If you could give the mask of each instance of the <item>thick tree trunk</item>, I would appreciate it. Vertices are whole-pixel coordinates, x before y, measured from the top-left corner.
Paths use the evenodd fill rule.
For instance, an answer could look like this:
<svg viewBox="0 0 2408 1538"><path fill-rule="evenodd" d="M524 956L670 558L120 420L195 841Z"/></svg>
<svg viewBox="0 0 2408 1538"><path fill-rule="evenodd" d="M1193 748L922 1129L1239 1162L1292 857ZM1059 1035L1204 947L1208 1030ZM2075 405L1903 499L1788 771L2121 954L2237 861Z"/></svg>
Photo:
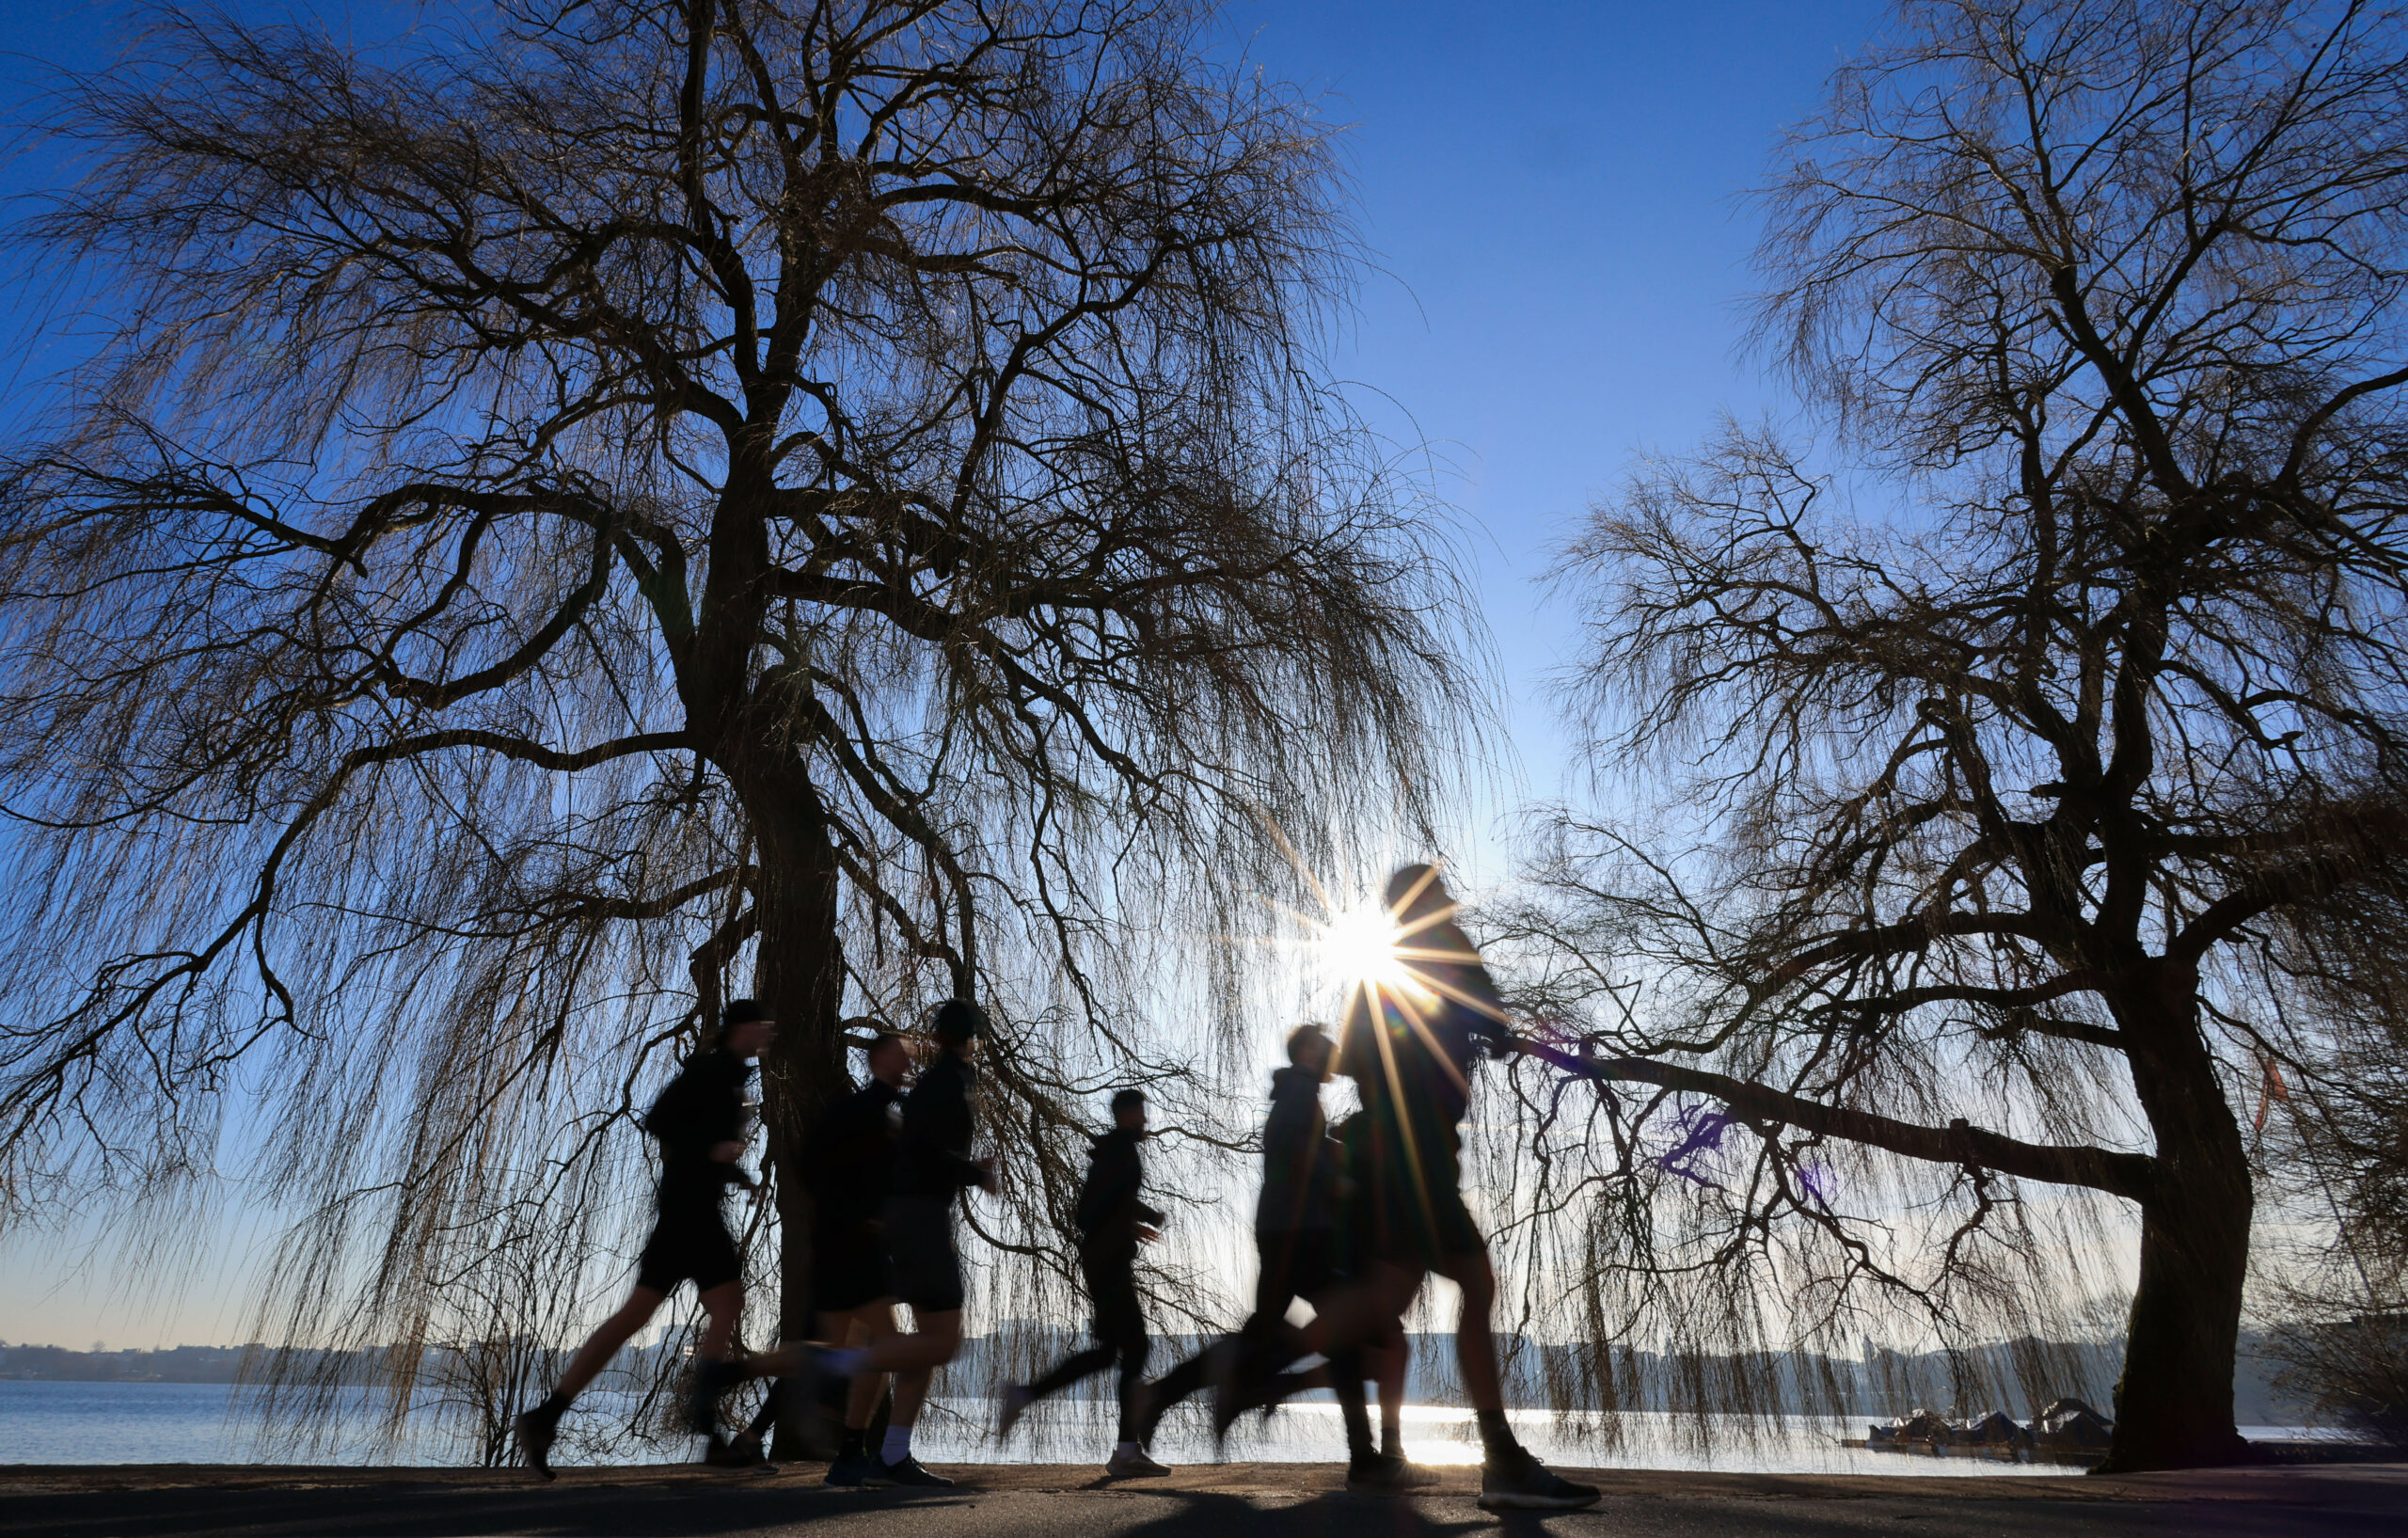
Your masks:
<svg viewBox="0 0 2408 1538"><path fill-rule="evenodd" d="M2234 1374L2254 1199L2243 1141L2196 1026L2195 980L2183 975L2117 1011L2131 1054L2134 1084L2157 1139L2156 1192L2144 1203L2139 1277L2131 1313L2124 1370L2115 1391L2115 1432L2102 1473L2221 1466L2250 1461L2250 1451L2234 1427Z"/></svg>
<svg viewBox="0 0 2408 1538"><path fill-rule="evenodd" d="M779 1335L785 1341L807 1340L816 1335L810 1284L811 1202L798 1155L803 1136L822 1109L850 1087L839 1029L844 981L842 943L838 926L838 874L813 791L805 784L784 785L774 806L753 805L753 828L760 864L754 900L759 918L755 992L781 1022L777 1040L762 1062L762 1106L768 1165L772 1175L779 1231ZM789 1414L776 1427L774 1451L783 1459L810 1455L801 1417Z"/></svg>
<svg viewBox="0 0 2408 1538"><path fill-rule="evenodd" d="M2250 1197L2245 1178L2225 1204L2195 1192L2144 1207L2139 1284L2133 1298L2123 1372L2115 1390L2114 1445L2100 1473L2221 1466L2249 1461L2249 1450L2234 1428L2234 1378L2242 1282L2247 1259Z"/></svg>
<svg viewBox="0 0 2408 1538"><path fill-rule="evenodd" d="M786 1342L816 1335L810 1283L811 1202L799 1160L802 1139L820 1110L850 1087L839 1031L845 977L839 922L839 878L824 805L792 746L779 691L755 675L752 663L762 632L768 555L767 507L759 498L773 482L763 452L773 436L774 411L739 444L711 537L709 564L692 638L678 654L678 687L693 729L711 743L708 755L726 774L749 823L758 870L751 893L757 949L753 993L779 1020L778 1038L762 1061L762 1120L779 1229L779 1337ZM775 1429L774 1451L781 1457L809 1456L802 1416L785 1415Z"/></svg>

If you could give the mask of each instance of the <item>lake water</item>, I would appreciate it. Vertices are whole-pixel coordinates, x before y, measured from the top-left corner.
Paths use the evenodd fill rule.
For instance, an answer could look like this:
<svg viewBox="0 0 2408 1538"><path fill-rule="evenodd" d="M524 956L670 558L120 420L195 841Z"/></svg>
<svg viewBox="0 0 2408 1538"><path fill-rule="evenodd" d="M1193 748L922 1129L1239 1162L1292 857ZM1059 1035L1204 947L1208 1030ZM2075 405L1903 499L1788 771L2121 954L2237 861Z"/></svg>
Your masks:
<svg viewBox="0 0 2408 1538"><path fill-rule="evenodd" d="M227 1386L0 1380L0 1464L209 1463L261 1461L261 1447ZM1968 1459L1915 1458L1841 1448L1840 1437L1864 1435L1861 1423L1791 1416L1752 1441L1730 1437L1710 1449L1699 1446L1689 1419L1655 1413L1622 1416L1619 1441L1603 1438L1593 1419L1514 1411L1517 1433L1543 1459L1567 1467L1877 1474L2062 1476L2075 1470ZM1112 1446L1112 1405L1101 1400L1062 1400L1037 1406L1010 1443L999 1445L989 1435L990 1405L974 1401L941 1398L924 1417L915 1450L930 1463L1101 1461ZM1250 1419L1233 1433L1223 1455L1230 1461L1335 1462L1343 1452L1336 1406L1309 1402L1293 1404L1264 1426ZM1405 1448L1412 1458L1428 1464L1469 1464L1480 1456L1468 1412L1445 1406L1410 1406L1404 1419ZM452 1462L457 1453L430 1434L390 1450L374 1446L372 1417L362 1403L336 1430L334 1454L312 1461L360 1463ZM1166 1422L1154 1452L1170 1465L1215 1461L1199 1415L1184 1410ZM618 1396L595 1392L581 1401L572 1419L598 1426L626 1409ZM2248 1427L2243 1434L2263 1437L2302 1435L2293 1428ZM648 1461L637 1451L611 1456L612 1463ZM660 1462L686 1454L664 1448Z"/></svg>
<svg viewBox="0 0 2408 1538"><path fill-rule="evenodd" d="M0 1463L252 1462L262 1455L251 1426L235 1413L236 1401L225 1386L0 1380ZM1837 1437L1862 1428L1795 1418L1759 1444L1703 1451L1693 1445L1686 1419L1666 1416L1625 1416L1620 1448L1600 1443L1590 1425L1538 1412L1515 1415L1522 1437L1550 1462L1588 1466L1897 1472L1904 1459L1837 1448ZM974 1400L939 1399L924 1416L916 1450L929 1462L1099 1462L1111 1447L1114 1411L1105 1400L1060 1400L1037 1406L1009 1443L997 1444L988 1433L990 1406ZM1249 1419L1231 1435L1224 1455L1231 1461L1329 1462L1342 1455L1342 1435L1335 1405L1309 1402L1292 1405L1265 1424ZM1443 1406L1410 1406L1404 1419L1406 1451L1419 1462L1440 1464L1476 1463L1480 1452L1467 1412ZM333 1462L448 1462L453 1451L433 1434L388 1451L374 1446L375 1417L361 1403L335 1430ZM1165 1424L1155 1455L1174 1464L1213 1461L1200 1413L1185 1409ZM572 1419L597 1428L627 1409L619 1396L596 1392L583 1399ZM1912 1472L2025 1471L2016 1466L1917 1459ZM614 1462L644 1461L642 1450L611 1455Z"/></svg>

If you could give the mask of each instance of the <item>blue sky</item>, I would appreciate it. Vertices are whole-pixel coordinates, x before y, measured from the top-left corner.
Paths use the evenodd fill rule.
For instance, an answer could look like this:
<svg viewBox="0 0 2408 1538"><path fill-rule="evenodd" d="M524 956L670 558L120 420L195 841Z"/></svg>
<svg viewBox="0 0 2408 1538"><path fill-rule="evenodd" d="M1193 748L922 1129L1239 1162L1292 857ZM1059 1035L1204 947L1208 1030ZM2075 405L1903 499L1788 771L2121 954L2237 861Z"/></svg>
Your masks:
<svg viewBox="0 0 2408 1538"><path fill-rule="evenodd" d="M1882 8L1863 3L1377 4L1365 0L1238 0L1225 14L1266 66L1329 95L1330 116L1346 124L1365 239L1378 258L1339 369L1394 404L1386 426L1429 439L1448 470L1439 489L1464 518L1510 702L1510 742L1518 765L1505 801L1579 790L1589 766L1570 758L1545 683L1577 643L1573 605L1545 600L1533 583L1576 519L1642 449L1679 451L1702 437L1719 411L1781 412L1784 397L1738 349L1757 219L1747 202L1779 132L1817 106L1830 69L1869 36Z"/></svg>
<svg viewBox="0 0 2408 1538"><path fill-rule="evenodd" d="M1532 582L1591 498L1612 485L1636 450L1686 448L1708 431L1718 411L1781 413L1784 398L1737 349L1756 219L1743 200L1782 128L1814 108L1831 67L1865 40L1882 8L1863 0L1464 5L1415 0L1229 0L1223 24L1263 67L1318 91L1346 133L1361 235L1377 259L1335 362L1378 423L1401 441L1428 443L1443 468L1436 489L1459 513L1506 690L1511 772L1475 823L1504 814L1517 801L1580 790L1588 768L1569 755L1545 684L1576 640L1571 605L1545 602ZM0 1246L0 1339L138 1344L230 1340L240 1311L225 1307L226 1265L203 1266L179 1298L105 1267L72 1277L57 1258L75 1251L46 1239ZM0 98L15 117L50 60L87 66L110 55L133 8L87 0L10 0L0 60ZM0 166L0 188L23 192L38 160ZM450 7L357 7L364 33L373 20ZM1490 828L1466 828L1467 852L1477 854ZM6 333L23 337L28 316L13 315Z"/></svg>

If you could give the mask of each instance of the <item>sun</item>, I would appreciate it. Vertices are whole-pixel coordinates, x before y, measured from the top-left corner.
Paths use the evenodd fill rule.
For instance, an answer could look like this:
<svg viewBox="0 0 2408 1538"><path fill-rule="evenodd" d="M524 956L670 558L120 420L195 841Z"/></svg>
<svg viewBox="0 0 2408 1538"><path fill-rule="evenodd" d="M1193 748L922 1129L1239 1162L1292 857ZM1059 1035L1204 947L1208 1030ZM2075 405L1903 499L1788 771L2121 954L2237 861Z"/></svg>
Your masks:
<svg viewBox="0 0 2408 1538"><path fill-rule="evenodd" d="M1398 954L1401 932L1385 908L1374 906L1339 912L1319 926L1319 945L1323 965L1349 986L1376 985L1392 991L1415 986L1416 980Z"/></svg>

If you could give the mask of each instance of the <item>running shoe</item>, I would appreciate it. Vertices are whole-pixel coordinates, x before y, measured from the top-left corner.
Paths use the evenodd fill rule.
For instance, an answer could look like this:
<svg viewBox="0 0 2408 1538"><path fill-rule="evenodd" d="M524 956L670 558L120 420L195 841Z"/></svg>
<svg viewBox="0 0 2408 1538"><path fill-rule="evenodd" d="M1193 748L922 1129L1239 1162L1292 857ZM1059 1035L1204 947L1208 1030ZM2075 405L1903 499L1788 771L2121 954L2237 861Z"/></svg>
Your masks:
<svg viewBox="0 0 2408 1538"><path fill-rule="evenodd" d="M740 1442L731 1443L714 1433L709 1436L701 1462L709 1467L726 1468L748 1469L759 1467L764 1462L759 1453L757 1447L747 1449Z"/></svg>
<svg viewBox="0 0 2408 1538"><path fill-rule="evenodd" d="M1128 1452L1116 1451L1105 1466L1108 1478L1148 1478L1167 1476L1171 1471L1168 1467L1153 1460L1142 1449Z"/></svg>
<svg viewBox="0 0 2408 1538"><path fill-rule="evenodd" d="M908 1455L901 1461L890 1464L880 1460L864 1483L875 1487L953 1487L956 1482L929 1471L913 1456Z"/></svg>
<svg viewBox="0 0 2408 1538"><path fill-rule="evenodd" d="M1490 1510L1575 1510L1593 1504L1601 1498L1599 1489L1567 1481L1545 1468L1536 1458L1524 1453L1519 1459L1501 1464L1493 1461L1482 1466L1482 1487L1477 1504Z"/></svg>
<svg viewBox="0 0 2408 1538"><path fill-rule="evenodd" d="M1217 1370L1212 1375L1212 1430L1216 1450L1225 1443L1228 1429L1249 1409L1262 1405L1261 1388L1275 1373L1279 1363L1267 1361L1258 1344L1241 1340L1230 1356L1215 1364Z"/></svg>
<svg viewBox="0 0 2408 1538"><path fill-rule="evenodd" d="M742 1371L733 1362L706 1359L696 1364L689 1406L689 1423L694 1433L711 1437L715 1447L720 1445L717 1418L718 1405L721 1400L743 1379Z"/></svg>
<svg viewBox="0 0 2408 1538"><path fill-rule="evenodd" d="M517 1416L513 1423L515 1434L527 1465L546 1481L557 1480L557 1475L548 1463L548 1454L557 1435L558 1417L544 1410L540 1405Z"/></svg>
<svg viewBox="0 0 2408 1538"><path fill-rule="evenodd" d="M765 1468L773 1467L759 1436L748 1430L738 1434L725 1445L724 1455L719 1467Z"/></svg>
<svg viewBox="0 0 2408 1538"><path fill-rule="evenodd" d="M823 1482L830 1486L854 1488L865 1486L870 1483L871 1460L867 1452L850 1455L841 1455L832 1462Z"/></svg>
<svg viewBox="0 0 2408 1538"><path fill-rule="evenodd" d="M1436 1470L1413 1464L1400 1456L1383 1454L1349 1465L1346 1483L1351 1489L1375 1493L1402 1493L1432 1486L1439 1483L1440 1476Z"/></svg>
<svg viewBox="0 0 2408 1538"><path fill-rule="evenodd" d="M999 1397L995 1437L999 1440L1008 1437L1019 1420L1035 1402L1035 1397L1028 1386L1013 1385L1006 1387Z"/></svg>

